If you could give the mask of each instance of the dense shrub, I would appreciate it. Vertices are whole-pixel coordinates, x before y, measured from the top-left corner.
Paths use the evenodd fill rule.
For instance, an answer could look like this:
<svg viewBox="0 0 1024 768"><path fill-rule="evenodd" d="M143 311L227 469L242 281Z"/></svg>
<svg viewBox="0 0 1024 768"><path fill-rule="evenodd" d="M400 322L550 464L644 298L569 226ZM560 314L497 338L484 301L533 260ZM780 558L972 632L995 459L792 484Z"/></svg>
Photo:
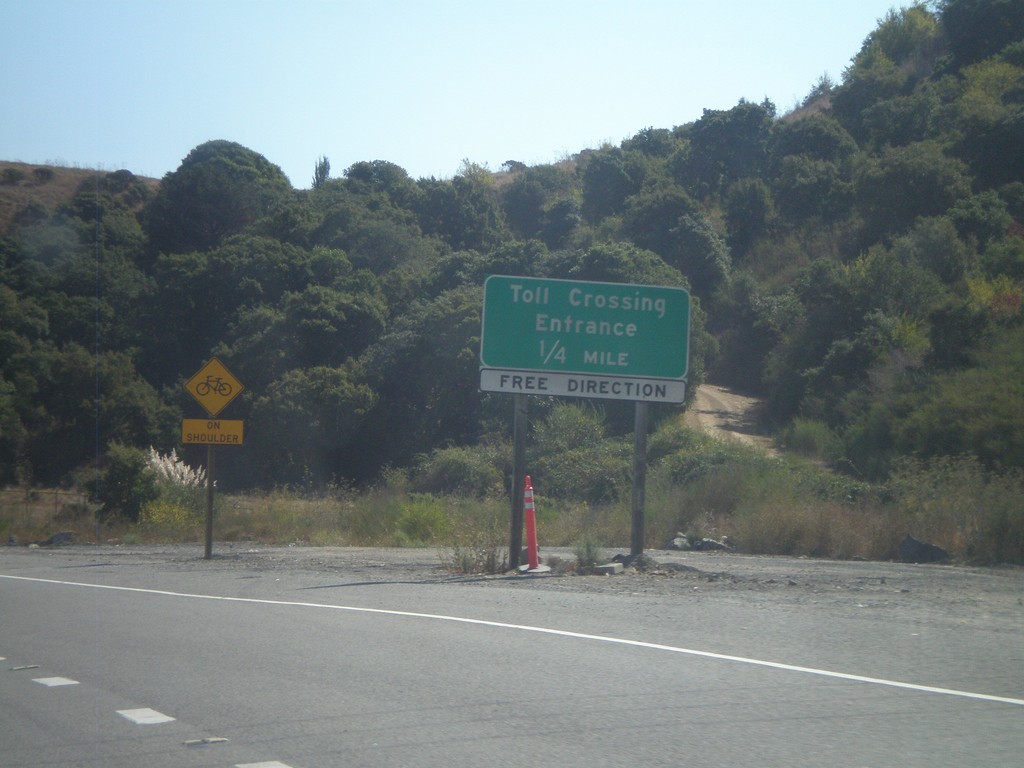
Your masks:
<svg viewBox="0 0 1024 768"><path fill-rule="evenodd" d="M85 481L85 485L90 489L92 497L103 505L99 516L107 518L118 516L133 522L138 520L142 506L159 496L155 474L150 466L147 453L140 449L114 442L108 450L102 462L101 469Z"/></svg>
<svg viewBox="0 0 1024 768"><path fill-rule="evenodd" d="M838 439L826 423L815 420L797 418L784 430L780 437L781 444L789 450L794 451L808 457L821 460L827 460L833 457L838 449Z"/></svg>
<svg viewBox="0 0 1024 768"><path fill-rule="evenodd" d="M595 408L576 404L557 404L545 419L535 427L532 465L535 488L553 497L582 500L596 503L613 501L628 494L631 480L632 456L631 441L605 437L602 411Z"/></svg>
<svg viewBox="0 0 1024 768"><path fill-rule="evenodd" d="M413 490L424 493L469 495L480 498L500 491L503 485L503 474L501 466L505 459L496 447L484 445L475 447L467 446L438 449L419 461L412 474L410 485Z"/></svg>

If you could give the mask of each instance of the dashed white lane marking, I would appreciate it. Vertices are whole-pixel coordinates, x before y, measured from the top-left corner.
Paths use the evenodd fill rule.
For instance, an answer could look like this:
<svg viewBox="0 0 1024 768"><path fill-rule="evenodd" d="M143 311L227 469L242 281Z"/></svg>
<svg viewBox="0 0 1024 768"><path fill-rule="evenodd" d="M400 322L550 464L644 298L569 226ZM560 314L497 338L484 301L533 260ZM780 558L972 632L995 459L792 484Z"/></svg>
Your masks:
<svg viewBox="0 0 1024 768"><path fill-rule="evenodd" d="M265 762L240 764L236 764L234 768L290 768L292 767L278 761L269 761Z"/></svg>
<svg viewBox="0 0 1024 768"><path fill-rule="evenodd" d="M873 685L1020 706L1024 706L1024 698L1015 698L905 682L758 659L616 637L446 615L317 603L185 593L154 589L85 583L0 574L0 579L7 579L49 584L182 598L263 605L298 607L430 620L528 632L679 654L800 673Z"/></svg>
<svg viewBox="0 0 1024 768"><path fill-rule="evenodd" d="M136 724L142 725L159 724L174 721L175 718L164 714L149 708L139 708L141 709L119 710L116 713Z"/></svg>
<svg viewBox="0 0 1024 768"><path fill-rule="evenodd" d="M75 680L57 676L59 677L36 678L32 681L48 687L55 687L77 685L80 683Z"/></svg>

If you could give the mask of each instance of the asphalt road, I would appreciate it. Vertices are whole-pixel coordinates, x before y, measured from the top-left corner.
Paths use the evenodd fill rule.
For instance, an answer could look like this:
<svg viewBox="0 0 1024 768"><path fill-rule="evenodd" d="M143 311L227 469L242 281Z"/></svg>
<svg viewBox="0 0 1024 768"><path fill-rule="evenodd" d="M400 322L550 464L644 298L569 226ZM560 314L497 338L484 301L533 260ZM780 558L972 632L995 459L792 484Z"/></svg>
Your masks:
<svg viewBox="0 0 1024 768"><path fill-rule="evenodd" d="M664 572L613 577L454 577L443 572L433 551L236 549L204 562L199 551L75 547L59 551L0 549L0 767L57 766L156 768L164 766L427 766L635 764L649 766L978 766L1019 764L1024 748L1024 577L1020 569L987 570L801 561L773 558L678 556Z"/></svg>

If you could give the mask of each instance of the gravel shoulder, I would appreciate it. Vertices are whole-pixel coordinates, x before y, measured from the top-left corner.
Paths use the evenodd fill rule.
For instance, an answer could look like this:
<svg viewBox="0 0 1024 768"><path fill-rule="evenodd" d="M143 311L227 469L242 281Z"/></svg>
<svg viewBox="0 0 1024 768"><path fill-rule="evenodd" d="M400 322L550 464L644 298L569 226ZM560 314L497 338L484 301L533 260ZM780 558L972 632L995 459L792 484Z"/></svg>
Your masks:
<svg viewBox="0 0 1024 768"><path fill-rule="evenodd" d="M483 575L454 573L444 566L451 553L442 549L409 549L273 546L246 543L216 544L212 560L203 560L201 545L133 546L98 546L83 544L54 548L7 547L0 549L0 571L12 575L33 575L41 570L72 569L119 565L119 572L152 578L161 571L229 571L239 575L274 573L281 576L353 584L427 584L457 588L461 586L640 596L670 600L699 598L703 600L737 601L781 608L786 606L845 611L866 608L915 616L921 620L961 626L979 626L1016 633L1024 632L1024 568L1016 566L974 567L955 565L920 565L886 562L820 560L800 558L647 550L650 565L642 570L628 568L620 575L581 575L560 569L559 562L572 562L574 553L565 549L545 549L541 561L555 564L551 574L529 575L514 573ZM609 558L620 551L607 550Z"/></svg>

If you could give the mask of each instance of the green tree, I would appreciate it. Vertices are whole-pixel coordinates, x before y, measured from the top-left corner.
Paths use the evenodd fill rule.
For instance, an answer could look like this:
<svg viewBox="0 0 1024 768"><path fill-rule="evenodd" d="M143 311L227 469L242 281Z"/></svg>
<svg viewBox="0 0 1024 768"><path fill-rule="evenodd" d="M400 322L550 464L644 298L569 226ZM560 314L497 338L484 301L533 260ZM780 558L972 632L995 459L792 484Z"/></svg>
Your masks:
<svg viewBox="0 0 1024 768"><path fill-rule="evenodd" d="M355 267L369 270L380 276L400 267L422 274L436 258L438 249L435 243L423 238L415 225L407 225L388 220L369 219L356 225L346 241L347 255Z"/></svg>
<svg viewBox="0 0 1024 768"><path fill-rule="evenodd" d="M872 106L898 96L903 93L907 80L907 75L889 58L880 52L872 61L856 63L845 71L842 84L834 91L831 99L832 113L844 128L860 143L865 143L870 138L864 120L864 116Z"/></svg>
<svg viewBox="0 0 1024 768"><path fill-rule="evenodd" d="M696 292L706 296L729 275L731 259L726 242L713 228L705 215L683 190L673 185L643 192L631 198L623 224L624 231L639 245L656 253L686 276Z"/></svg>
<svg viewBox="0 0 1024 768"><path fill-rule="evenodd" d="M40 345L15 362L18 366L16 407L29 434L25 443L25 457L34 477L41 482L60 482L74 467L95 458L97 447L119 442L129 445L152 445L165 448L171 444L179 426L175 411L163 403L155 389L141 378L127 355L119 352L103 352L98 354L69 342L59 349L49 345Z"/></svg>
<svg viewBox="0 0 1024 768"><path fill-rule="evenodd" d="M774 183L774 197L783 216L791 221L798 222L813 219L834 220L847 211L852 200L853 185L837 164L830 161L816 159L806 155L788 155L781 160Z"/></svg>
<svg viewBox="0 0 1024 768"><path fill-rule="evenodd" d="M231 362L232 369L254 391L261 391L293 369L316 367L336 367L360 353L379 337L385 328L387 308L379 288L371 279L332 286L310 284L300 291L284 293L277 307L264 304L240 308L225 336L225 342L214 349L218 356Z"/></svg>
<svg viewBox="0 0 1024 768"><path fill-rule="evenodd" d="M854 66L872 63L883 57L917 77L929 73L941 49L942 40L937 19L921 1L900 10L891 9L865 41L861 50L854 59Z"/></svg>
<svg viewBox="0 0 1024 768"><path fill-rule="evenodd" d="M489 174L474 171L455 176L451 181L421 180L420 186L424 194L419 206L420 224L424 233L438 236L454 250L486 250L499 244L508 234Z"/></svg>
<svg viewBox="0 0 1024 768"><path fill-rule="evenodd" d="M682 217L699 212L699 207L681 187L672 184L644 190L630 197L623 218L623 231L640 247L653 251L668 260L675 255L678 243L675 231Z"/></svg>
<svg viewBox="0 0 1024 768"><path fill-rule="evenodd" d="M865 109L859 118L863 129L863 139L874 147L901 146L937 137L943 119L940 113L943 108L935 88L919 87L909 95L902 95L878 102Z"/></svg>
<svg viewBox="0 0 1024 768"><path fill-rule="evenodd" d="M225 141L211 141L198 146L188 154L178 169L165 175L156 196L146 209L144 220L152 248L157 252L174 253L209 250L218 246L227 236L241 231L259 219L271 214L290 199L293 191L290 183L279 167L270 163L265 157L236 143Z"/></svg>
<svg viewBox="0 0 1024 768"><path fill-rule="evenodd" d="M676 246L668 261L687 277L697 294L707 296L727 280L731 271L731 254L725 241L716 231L707 217L701 211L681 216L672 233L676 240Z"/></svg>
<svg viewBox="0 0 1024 768"><path fill-rule="evenodd" d="M988 469L1024 468L1024 417L1020 405L1024 400L1024 328L1017 327L993 337L990 347L979 352L977 366L937 376L922 402L897 423L898 445L902 450L925 456L966 454L976 456Z"/></svg>
<svg viewBox="0 0 1024 768"><path fill-rule="evenodd" d="M941 215L958 201L970 194L971 182L967 167L960 161L944 154L940 145L934 142L919 142L905 147L887 148L878 156L867 159L858 170L855 178L857 200L867 222L872 240L908 228L917 217Z"/></svg>
<svg viewBox="0 0 1024 768"><path fill-rule="evenodd" d="M253 444L252 459L259 486L304 485L310 481L318 487L352 477L362 462L358 457L362 450L358 438L377 400L373 391L364 383L358 366L350 361L340 366L317 366L289 371L268 386L254 401L251 432L274 437Z"/></svg>
<svg viewBox="0 0 1024 768"><path fill-rule="evenodd" d="M932 118L939 108L933 92L926 88L908 94L918 81L932 73L937 57L942 53L942 37L935 17L921 2L898 11L891 10L864 42L860 51L844 74L842 85L832 93L833 113L850 133L861 143L872 141L878 146L905 144L930 137Z"/></svg>
<svg viewBox="0 0 1024 768"><path fill-rule="evenodd" d="M379 397L378 405L369 416L356 439L362 448L352 462L357 477L373 477L385 463L408 466L416 455L443 444L463 445L473 443L479 436L483 403L479 393L479 338L482 292L479 285L470 285L443 292L434 299L415 302L360 359L365 363L367 383Z"/></svg>
<svg viewBox="0 0 1024 768"><path fill-rule="evenodd" d="M958 235L957 229L948 216L920 218L906 234L898 237L893 242L893 250L899 260L907 264L915 263L931 271L944 283L951 285L961 280L977 260L976 254Z"/></svg>
<svg viewBox="0 0 1024 768"><path fill-rule="evenodd" d="M549 247L554 248L564 245L570 235L583 221L581 206L573 196L556 200L549 206L545 213L542 235L545 242Z"/></svg>
<svg viewBox="0 0 1024 768"><path fill-rule="evenodd" d="M748 392L763 392L762 373L767 355L777 346L793 325L785 310L792 310L795 303L791 295L773 296L759 286L755 278L749 273L741 271L734 276L726 291L716 297L715 316L718 322L714 330L721 349L713 362L713 381L731 385Z"/></svg>
<svg viewBox="0 0 1024 768"><path fill-rule="evenodd" d="M961 133L956 148L957 154L969 163L972 171L983 185L994 186L1019 181L1024 175L1024 160L1019 149L1024 138L1024 61L1014 63L1006 60L990 59L966 68L961 72L962 93L956 103L956 123Z"/></svg>
<svg viewBox="0 0 1024 768"><path fill-rule="evenodd" d="M317 189L321 188L330 176L330 164L329 160L326 156L322 156L318 160L316 164L312 181L312 188Z"/></svg>
<svg viewBox="0 0 1024 768"><path fill-rule="evenodd" d="M155 474L149 466L147 454L141 449L119 442L112 442L103 458L101 474L88 477L85 484L91 491L91 496L102 504L100 515L106 518L118 516L132 522L138 521L141 509L148 502L159 497Z"/></svg>
<svg viewBox="0 0 1024 768"><path fill-rule="evenodd" d="M387 308L374 280L352 281L346 286L339 284L335 287L309 284L300 292L286 294L283 299L283 310L290 350L298 367L307 367L316 364L338 364L346 358L357 355L378 338L385 328Z"/></svg>
<svg viewBox="0 0 1024 768"><path fill-rule="evenodd" d="M0 377L0 483L11 483L17 480L17 469L23 459L24 447L29 434L23 423L16 407L15 388L14 384Z"/></svg>
<svg viewBox="0 0 1024 768"><path fill-rule="evenodd" d="M687 279L675 268L669 265L656 254L627 243L618 242L598 244L584 250L566 250L552 253L544 267L544 272L551 277L567 279L689 287Z"/></svg>
<svg viewBox="0 0 1024 768"><path fill-rule="evenodd" d="M547 249L542 242L535 240L524 242L511 242L487 254L481 254L474 251L462 251L452 253L440 259L433 268L429 283L431 291L438 294L445 290L466 286L482 286L487 277L492 274L507 275L529 275L536 274L541 270L549 255Z"/></svg>
<svg viewBox="0 0 1024 768"><path fill-rule="evenodd" d="M950 210L948 215L961 238L974 244L978 251L984 251L989 244L1004 237L1011 227L1013 220L1005 203L995 190L988 190L960 200Z"/></svg>
<svg viewBox="0 0 1024 768"><path fill-rule="evenodd" d="M524 173L519 173L503 194L502 201L504 213L510 227L515 234L524 239L538 238L543 230L547 192L540 182L530 178Z"/></svg>
<svg viewBox="0 0 1024 768"><path fill-rule="evenodd" d="M857 151L857 144L853 138L834 117L824 114L814 114L807 117L795 119L784 119L773 129L770 145L770 153L775 163L785 157L792 155L800 155L842 166L848 164Z"/></svg>
<svg viewBox="0 0 1024 768"><path fill-rule="evenodd" d="M894 250L875 247L848 265L822 260L811 264L793 284L787 305L787 317L782 339L766 360L765 379L768 386L771 417L784 424L797 415L828 422L834 429L850 413L846 398L869 383L872 367L887 355L899 353L908 365L918 365L928 349L924 326L930 313L947 297L937 277L919 264L902 261Z"/></svg>
<svg viewBox="0 0 1024 768"><path fill-rule="evenodd" d="M29 351L34 343L46 338L49 333L49 315L32 297L21 297L13 288L0 284L0 372L7 368L11 359L17 354Z"/></svg>
<svg viewBox="0 0 1024 768"><path fill-rule="evenodd" d="M387 161L377 160L371 162L363 161L355 163L345 171L346 187L357 194L365 196L383 195L392 208L415 211L423 201L423 192L402 167Z"/></svg>
<svg viewBox="0 0 1024 768"><path fill-rule="evenodd" d="M572 172L563 167L552 165L541 165L529 167L524 166L515 173L511 182L500 187L499 192L503 213L512 233L522 239L542 238L551 247L556 247L567 234L580 223L580 208L576 198L576 181Z"/></svg>
<svg viewBox="0 0 1024 768"><path fill-rule="evenodd" d="M769 138L776 111L775 105L766 99L759 105L742 99L737 105L729 110L704 110L702 117L691 126L688 135L690 145L688 159L678 170L680 183L698 197L703 198L710 194L718 194L734 182L742 178L759 176L763 171L768 155Z"/></svg>
<svg viewBox="0 0 1024 768"><path fill-rule="evenodd" d="M620 146L624 151L637 151L653 157L668 158L678 147L678 141L668 129L657 129L653 127L647 127L630 138L623 141Z"/></svg>
<svg viewBox="0 0 1024 768"><path fill-rule="evenodd" d="M1017 0L943 0L940 5L940 21L955 61L959 66L967 66L994 55L1010 44L1024 39L1024 6Z"/></svg>
<svg viewBox="0 0 1024 768"><path fill-rule="evenodd" d="M631 445L627 440L606 438L603 412L585 403L559 403L533 429L533 460L535 485L545 494L554 497L600 503L617 500L630 485Z"/></svg>
<svg viewBox="0 0 1024 768"><path fill-rule="evenodd" d="M329 286L353 273L352 265L341 251L323 248L309 251L268 238L238 235L226 239L221 246L212 251L161 255L154 266L154 279L160 287L159 300L146 308L144 326L146 334L140 366L153 381L167 385L180 376L189 374L210 355L218 344L232 342L231 328L246 308L262 305L277 305L287 293L301 292L312 281Z"/></svg>
<svg viewBox="0 0 1024 768"><path fill-rule="evenodd" d="M590 222L596 222L602 219L622 212L629 197L641 189L644 179L645 164L637 157L636 153L628 153L616 147L605 147L587 154L582 168L582 213Z"/></svg>

